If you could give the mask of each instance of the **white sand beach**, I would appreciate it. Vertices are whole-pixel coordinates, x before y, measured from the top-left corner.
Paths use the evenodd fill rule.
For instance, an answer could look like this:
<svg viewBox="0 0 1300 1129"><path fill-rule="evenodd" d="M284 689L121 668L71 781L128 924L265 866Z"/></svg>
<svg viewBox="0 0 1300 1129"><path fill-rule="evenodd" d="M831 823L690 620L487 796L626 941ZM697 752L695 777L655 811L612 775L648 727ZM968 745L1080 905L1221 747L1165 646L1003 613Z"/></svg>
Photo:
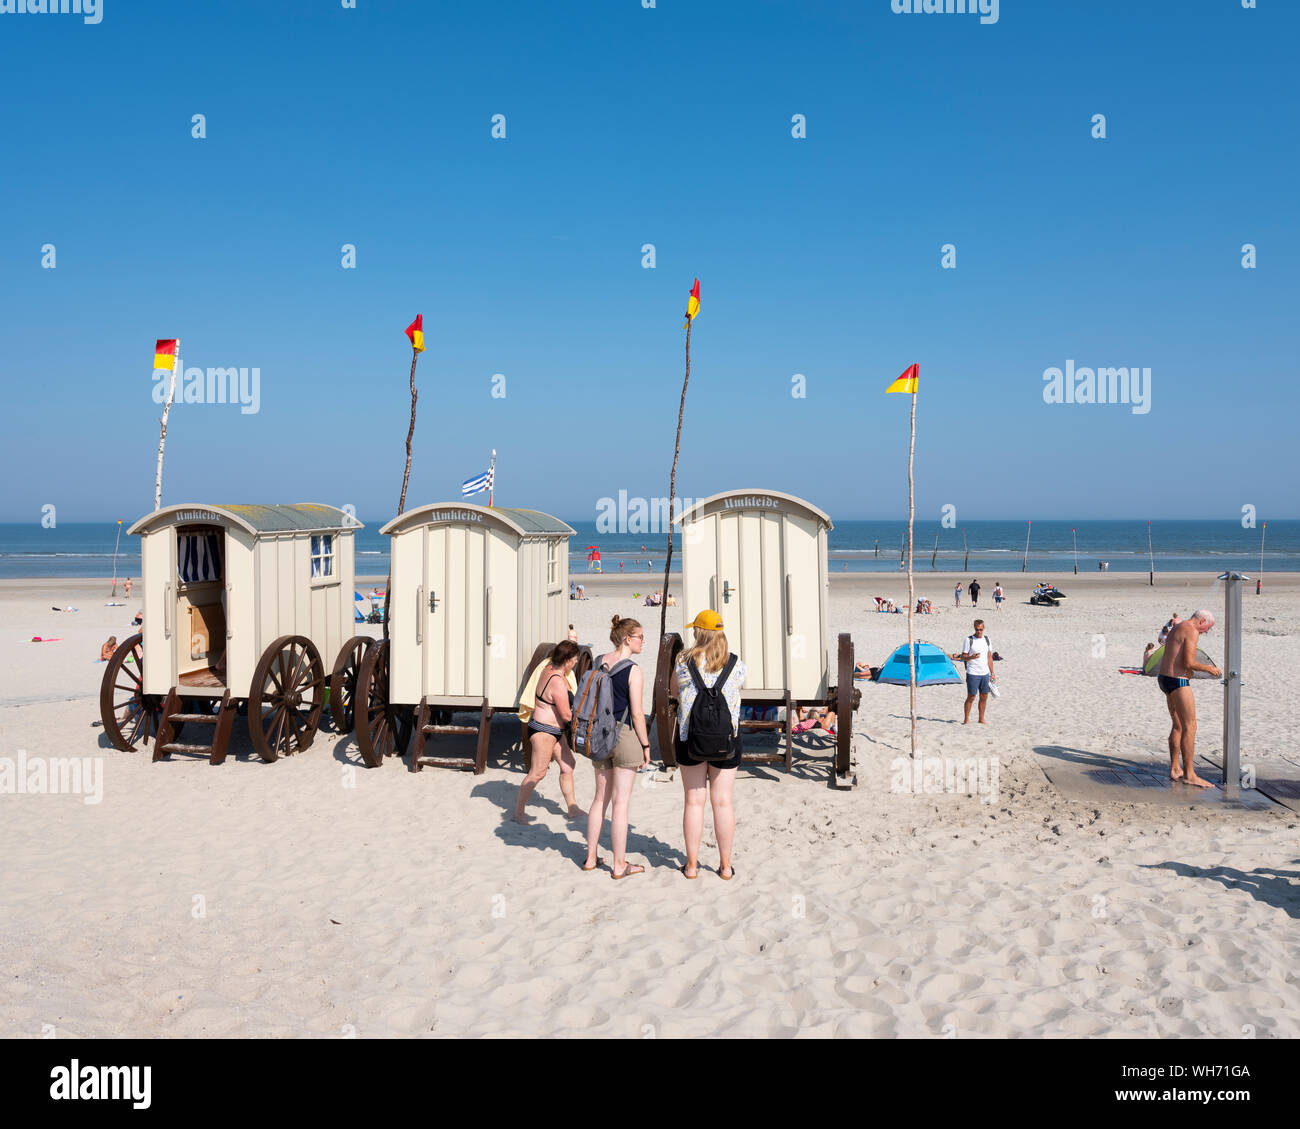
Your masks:
<svg viewBox="0 0 1300 1129"><path fill-rule="evenodd" d="M1205 576L1056 576L1070 598L1057 610L1026 604L1033 579L988 574L979 611L1002 661L988 726L961 726L961 686L920 690L920 745L926 757L997 758L996 796L898 792L897 758L908 756L908 689L862 683L856 790L829 789L827 738L799 742L793 769L743 768L737 786L736 880L681 878L681 783L646 774L633 796L629 856L649 869L628 882L582 872L584 824L566 821L554 770L533 799L534 826L507 822L522 772L514 717L497 719L487 774L363 766L354 740L324 728L306 753L266 765L253 754L241 721L226 763L113 751L97 721L100 645L110 633L124 640L138 603L106 608L108 581L3 581L0 594L0 758L99 758L103 795L0 793L0 1035L63 1036L943 1036L1299 1036L1300 816L1288 809L1238 810L1197 802L1181 784L1151 803L1072 800L1049 782L1042 765L1166 761L1167 712L1153 679L1123 675L1171 612L1209 606L1221 619L1202 646L1221 659L1222 592ZM1262 775L1300 777L1293 718L1300 684L1300 577L1279 574L1245 595L1242 761ZM853 635L858 659L879 665L906 636L905 616L869 612L875 593L906 601L901 575L831 577L832 626ZM570 605L581 638L601 652L612 613L633 614L646 625L647 712L660 615L631 594L662 582L578 576L591 598ZM917 621L917 636L956 651L975 613L952 607L953 574L919 572L917 589L938 611ZM1222 692L1216 681L1196 685L1203 771L1212 775L1221 744ZM590 766L578 761L578 802L591 797ZM995 613L990 594L1000 578L1009 598ZM708 823L702 862L716 863ZM681 630L683 608L671 608L668 628Z"/></svg>

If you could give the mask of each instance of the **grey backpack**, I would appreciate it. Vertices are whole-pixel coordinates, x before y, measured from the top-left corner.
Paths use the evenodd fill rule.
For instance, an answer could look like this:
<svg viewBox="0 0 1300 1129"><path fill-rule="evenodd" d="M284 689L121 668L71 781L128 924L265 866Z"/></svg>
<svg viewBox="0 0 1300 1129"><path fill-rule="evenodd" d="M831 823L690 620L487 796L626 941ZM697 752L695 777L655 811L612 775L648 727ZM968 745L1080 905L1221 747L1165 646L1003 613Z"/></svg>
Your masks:
<svg viewBox="0 0 1300 1129"><path fill-rule="evenodd" d="M611 677L615 674L633 664L631 658L616 662L612 668L605 667L603 655L582 678L575 699L572 724L574 750L598 762L606 761L612 756L620 728L626 720L631 708L630 702L622 717L616 719L613 710Z"/></svg>

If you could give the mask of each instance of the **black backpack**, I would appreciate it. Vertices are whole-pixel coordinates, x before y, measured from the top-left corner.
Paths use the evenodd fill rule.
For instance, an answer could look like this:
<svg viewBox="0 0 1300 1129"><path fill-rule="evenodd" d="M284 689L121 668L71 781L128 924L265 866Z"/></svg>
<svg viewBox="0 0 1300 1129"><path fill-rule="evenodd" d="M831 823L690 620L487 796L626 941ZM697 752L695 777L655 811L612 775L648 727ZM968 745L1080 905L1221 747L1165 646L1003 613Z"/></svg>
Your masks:
<svg viewBox="0 0 1300 1129"><path fill-rule="evenodd" d="M726 760L733 755L735 748L735 733L730 709L722 693L723 688L737 661L736 654L731 654L713 686L706 686L694 661L688 663L687 668L698 692L690 712L686 745L687 752L695 760L706 762Z"/></svg>

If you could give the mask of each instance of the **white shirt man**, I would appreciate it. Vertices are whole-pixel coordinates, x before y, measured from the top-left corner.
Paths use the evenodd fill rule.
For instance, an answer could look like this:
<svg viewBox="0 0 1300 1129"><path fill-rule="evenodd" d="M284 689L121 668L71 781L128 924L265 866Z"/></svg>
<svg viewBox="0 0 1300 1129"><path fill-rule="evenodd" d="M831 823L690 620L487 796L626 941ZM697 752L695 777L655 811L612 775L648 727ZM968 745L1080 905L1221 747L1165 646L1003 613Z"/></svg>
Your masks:
<svg viewBox="0 0 1300 1129"><path fill-rule="evenodd" d="M967 697L965 701L963 724L968 724L971 707L977 694L979 698L979 724L985 724L985 712L991 685L997 680L992 671L992 650L990 642L984 635L984 620L974 620L974 632L964 640L963 651L950 655L951 659L966 662Z"/></svg>

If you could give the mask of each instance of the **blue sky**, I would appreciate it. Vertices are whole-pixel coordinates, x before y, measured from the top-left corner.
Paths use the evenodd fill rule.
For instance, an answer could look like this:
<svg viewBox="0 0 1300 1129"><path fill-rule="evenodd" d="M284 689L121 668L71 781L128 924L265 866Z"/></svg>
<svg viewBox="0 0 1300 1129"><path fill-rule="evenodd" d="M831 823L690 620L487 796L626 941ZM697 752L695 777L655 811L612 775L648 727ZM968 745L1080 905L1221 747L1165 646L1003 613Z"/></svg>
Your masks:
<svg viewBox="0 0 1300 1129"><path fill-rule="evenodd" d="M163 501L330 501L379 521L397 510L408 412L406 324L422 312L426 337L409 505L447 498L498 449L498 501L593 520L599 496L666 494L683 368L682 310L693 277L702 279L677 488L685 497L763 485L807 497L839 519L906 516L907 398L882 391L912 361L920 362L916 507L929 518L951 503L963 518L1235 518L1249 502L1265 517L1299 517L1292 453L1297 414L1297 102L1292 66L1300 6L1278 0L1162 2L1002 0L996 25L963 15L896 15L887 0L707 3L659 2L418 4L372 0L185 5L107 0L98 26L71 15L0 14L3 173L0 177L0 357L8 403L0 425L1 521L37 521L46 502L66 521L113 519L151 509L158 429L151 370L154 338L179 336L187 365L260 368L260 410L180 403L170 417ZM1151 368L1151 408L1043 403L1043 372L1066 364ZM942 244L957 245L957 269L940 269ZM1243 271L1241 245L1258 246L1258 268ZM342 244L356 245L356 270L341 269ZM1091 138L1093 114L1107 115L1107 139ZM190 137L194 113L206 114L207 139ZM506 139L491 138L491 115L506 115ZM792 138L792 114L806 115L807 139ZM56 269L41 269L44 243L56 245ZM656 269L642 269L642 244L655 244ZM794 373L806 376L806 398L790 396ZM505 374L505 398L491 397L493 374Z"/></svg>

